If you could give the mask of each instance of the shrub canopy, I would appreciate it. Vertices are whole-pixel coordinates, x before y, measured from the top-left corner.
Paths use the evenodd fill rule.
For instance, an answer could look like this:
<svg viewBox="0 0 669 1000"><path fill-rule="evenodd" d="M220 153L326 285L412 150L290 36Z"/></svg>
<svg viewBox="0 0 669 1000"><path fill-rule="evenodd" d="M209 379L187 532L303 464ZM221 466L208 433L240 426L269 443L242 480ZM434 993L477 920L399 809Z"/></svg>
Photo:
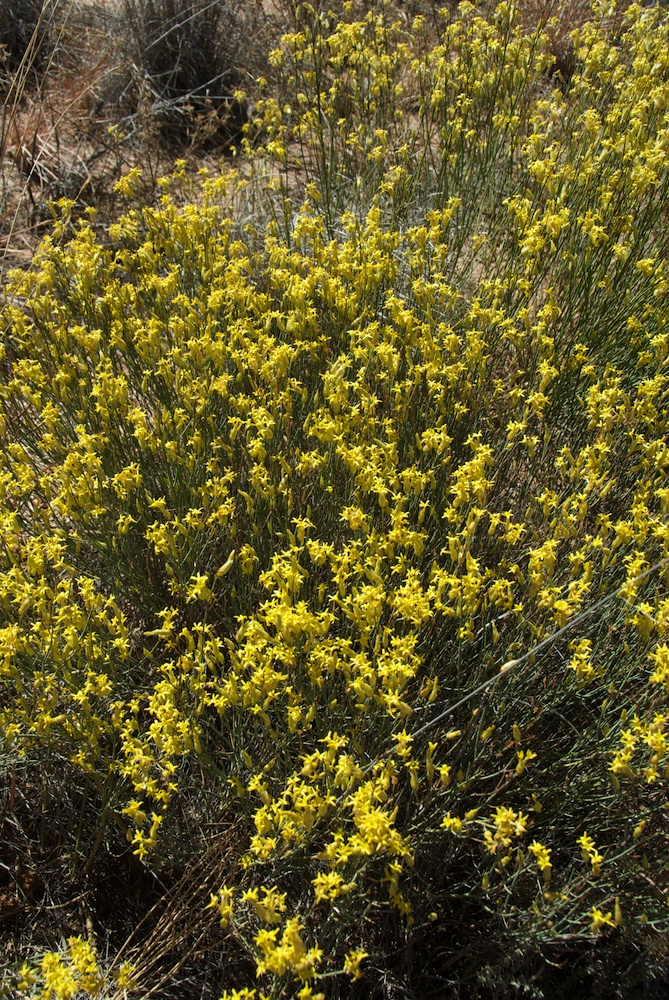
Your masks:
<svg viewBox="0 0 669 1000"><path fill-rule="evenodd" d="M179 164L157 209L133 205L133 174L120 183L129 211L100 237L89 222L70 223L68 203L27 274L13 274L3 306L0 597L3 760L85 788L95 820L69 819L79 854L90 862L123 835L142 862L159 872L190 869L190 942L205 933L230 960L226 996L337 996L362 974L370 996L385 977L423 991L528 982L543 962L608 943L606 996L628 987L621 964L667 925L665 823L669 670L667 568L669 545L667 164L669 83L668 22L657 10L599 11L574 36L574 75L554 78L547 32L528 33L507 3L486 20L466 3L438 32L419 18L409 30L383 12L337 20L306 9L271 60L275 77L258 103L238 169L202 177L194 190ZM114 972L146 993L161 969L138 935L105 972L78 939L39 966L43 995L63 981L90 992ZM430 952L412 974L407 957L413 941Z"/></svg>

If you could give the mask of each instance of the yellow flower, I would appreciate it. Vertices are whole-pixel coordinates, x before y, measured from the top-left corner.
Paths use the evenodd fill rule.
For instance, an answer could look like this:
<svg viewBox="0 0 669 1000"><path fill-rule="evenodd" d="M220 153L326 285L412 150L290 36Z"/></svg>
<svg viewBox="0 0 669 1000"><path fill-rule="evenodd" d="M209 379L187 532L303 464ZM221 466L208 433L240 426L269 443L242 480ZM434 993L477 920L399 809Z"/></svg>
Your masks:
<svg viewBox="0 0 669 1000"><path fill-rule="evenodd" d="M581 847L582 860L591 864L593 875L598 875L600 872L601 865L604 860L603 856L597 850L593 839L585 832L578 838L577 842Z"/></svg>
<svg viewBox="0 0 669 1000"><path fill-rule="evenodd" d="M535 840L529 845L529 849L534 856L538 866L541 871L545 881L549 881L551 876L552 869L551 856L551 850Z"/></svg>
<svg viewBox="0 0 669 1000"><path fill-rule="evenodd" d="M593 906L593 907L590 913L591 922L590 927L592 933L597 934L607 927L614 927L616 926L613 915L610 911L605 914L598 908Z"/></svg>
<svg viewBox="0 0 669 1000"><path fill-rule="evenodd" d="M312 881L315 891L315 904L324 901L331 902L352 890L356 885L355 881L345 883L341 875L337 872L331 872L319 873Z"/></svg>
<svg viewBox="0 0 669 1000"><path fill-rule="evenodd" d="M463 822L461 818L451 816L450 812L442 819L441 826L455 834L461 833L463 828Z"/></svg>
<svg viewBox="0 0 669 1000"><path fill-rule="evenodd" d="M207 585L208 578L208 574L194 574L190 579L190 583L186 591L186 600L189 601L201 600L206 601L210 600L213 596L212 592ZM231 557L234 558L234 550ZM222 571L226 567L221 567Z"/></svg>
<svg viewBox="0 0 669 1000"><path fill-rule="evenodd" d="M132 800L127 807L122 809L122 813L129 816L135 824L139 827L143 826L147 819L147 813L141 809L142 803L137 800Z"/></svg>
<svg viewBox="0 0 669 1000"><path fill-rule="evenodd" d="M363 960L368 957L368 953L361 949L350 951L345 957L343 971L349 975L355 980L360 979L362 975L360 969L360 965Z"/></svg>
<svg viewBox="0 0 669 1000"><path fill-rule="evenodd" d="M221 927L226 927L232 918L233 914L233 903L234 889L223 886L217 893L211 894L210 901L206 908L208 909L213 908L218 910L220 917L220 923Z"/></svg>

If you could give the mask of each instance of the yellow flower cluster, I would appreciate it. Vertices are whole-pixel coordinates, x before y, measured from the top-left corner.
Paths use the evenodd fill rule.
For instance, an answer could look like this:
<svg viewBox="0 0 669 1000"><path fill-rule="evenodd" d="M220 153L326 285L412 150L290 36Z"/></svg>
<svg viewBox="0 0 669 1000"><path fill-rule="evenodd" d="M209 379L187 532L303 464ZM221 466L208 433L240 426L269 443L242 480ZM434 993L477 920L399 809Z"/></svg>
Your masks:
<svg viewBox="0 0 669 1000"><path fill-rule="evenodd" d="M46 952L37 968L32 968L25 962L19 970L15 988L21 993L37 986L38 992L31 991L31 996L38 1000L71 1000L78 996L99 997L108 990L121 991L131 990L135 985L133 978L133 968L127 961L109 974L103 970L91 944L79 937L70 937L63 953Z"/></svg>
<svg viewBox="0 0 669 1000"><path fill-rule="evenodd" d="M581 850L583 861L591 865L593 875L599 875L601 866L604 859L597 849L594 840L585 831L578 840Z"/></svg>

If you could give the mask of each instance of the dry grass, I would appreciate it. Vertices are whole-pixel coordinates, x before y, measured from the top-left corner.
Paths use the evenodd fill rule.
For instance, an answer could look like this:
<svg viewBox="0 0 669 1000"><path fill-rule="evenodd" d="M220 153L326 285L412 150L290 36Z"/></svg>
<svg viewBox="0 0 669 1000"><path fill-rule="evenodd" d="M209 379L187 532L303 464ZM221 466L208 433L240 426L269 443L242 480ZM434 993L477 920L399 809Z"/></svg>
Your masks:
<svg viewBox="0 0 669 1000"><path fill-rule="evenodd" d="M58 0L44 5L43 12L49 11L49 31L35 32L15 71L8 76L0 117L0 234L3 266L11 266L28 261L37 241L45 231L51 217L49 203L65 197L76 201L83 207L107 202L113 182L122 166L115 144L107 134L106 122L100 120L98 92L107 74L112 70L112 55L106 44L111 15L104 6L82 5Z"/></svg>

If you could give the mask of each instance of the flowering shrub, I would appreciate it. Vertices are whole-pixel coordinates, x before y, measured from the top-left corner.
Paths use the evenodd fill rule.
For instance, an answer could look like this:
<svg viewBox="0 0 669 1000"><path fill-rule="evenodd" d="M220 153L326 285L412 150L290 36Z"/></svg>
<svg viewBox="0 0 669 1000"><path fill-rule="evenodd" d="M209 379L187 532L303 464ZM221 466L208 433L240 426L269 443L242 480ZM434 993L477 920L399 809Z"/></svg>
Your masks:
<svg viewBox="0 0 669 1000"><path fill-rule="evenodd" d="M498 981L511 944L524 963L609 934L638 943L667 927L666 836L669 533L667 184L669 28L666 15L632 6L617 23L603 7L574 36L575 74L556 87L545 34L525 34L507 3L486 20L464 3L436 41L419 18L410 31L381 14L333 22L309 10L271 58L287 103L266 96L256 105L262 144L239 166L190 189L182 166L167 180L159 209L133 208L133 175L120 183L129 211L100 239L87 221L69 228L67 209L27 273L12 275L3 308L1 505L2 729L7 753L38 756L45 775L64 759L96 790L100 809L92 852L116 823L145 865L159 864L211 811L240 818L235 870L209 899L226 947L252 956L259 981L222 983L226 997L327 996L379 968L406 937L432 942L443 958L442 982ZM265 229L247 220L250 206L268 212Z"/></svg>

